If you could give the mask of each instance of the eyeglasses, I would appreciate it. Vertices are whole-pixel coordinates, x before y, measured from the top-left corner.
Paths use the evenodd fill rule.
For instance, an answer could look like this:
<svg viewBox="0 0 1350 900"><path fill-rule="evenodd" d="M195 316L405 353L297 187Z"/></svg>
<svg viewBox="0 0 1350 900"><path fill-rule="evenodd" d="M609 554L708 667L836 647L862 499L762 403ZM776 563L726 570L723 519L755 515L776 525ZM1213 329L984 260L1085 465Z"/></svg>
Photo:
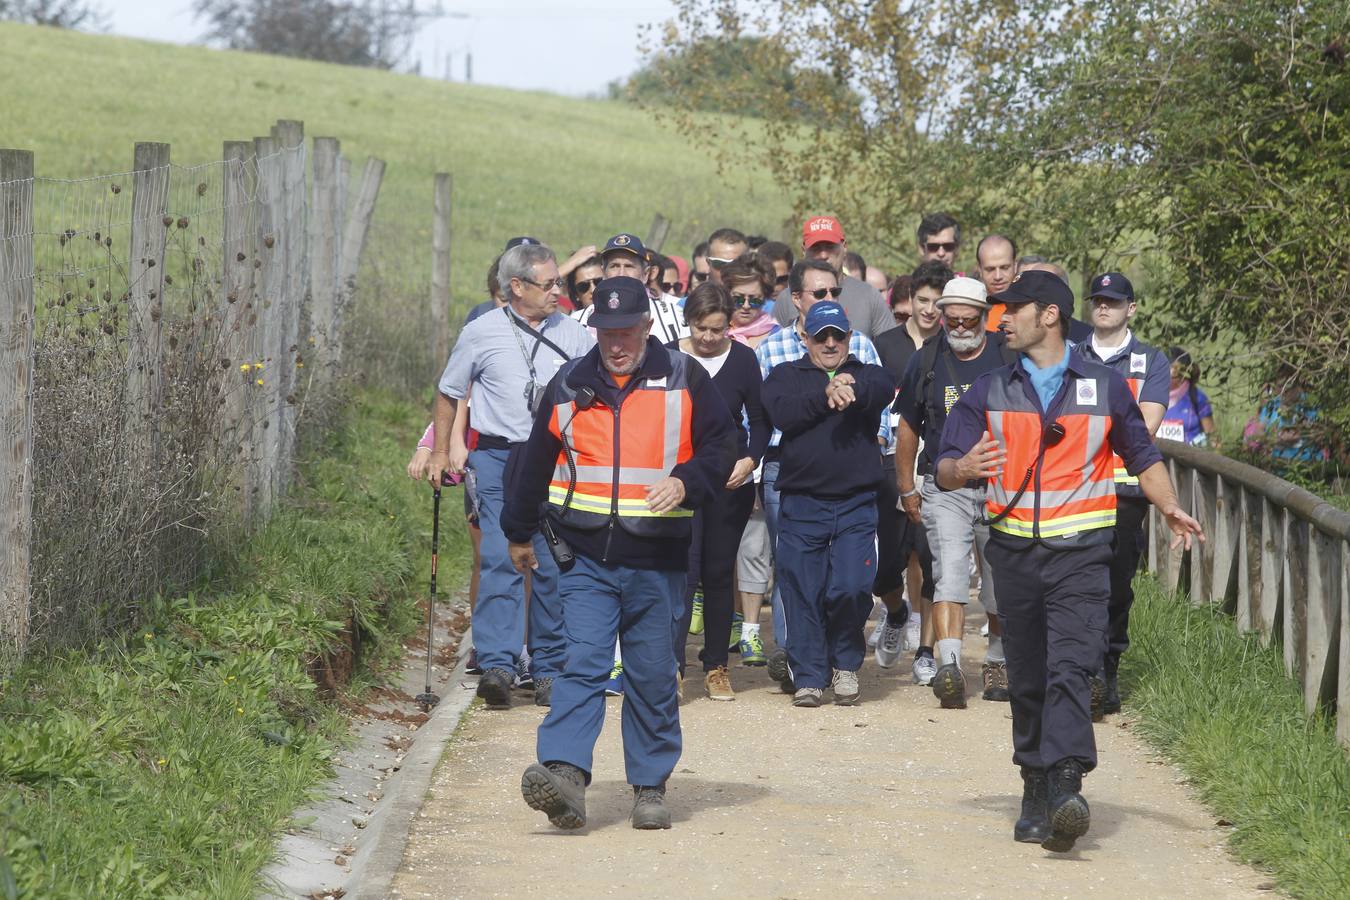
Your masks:
<svg viewBox="0 0 1350 900"><path fill-rule="evenodd" d="M926 251L930 253L935 253L939 251L943 251L949 253L954 253L958 246L958 242L930 242L925 243Z"/></svg>
<svg viewBox="0 0 1350 900"><path fill-rule="evenodd" d="M720 269L735 261L732 259L727 259L708 256L709 257L705 257L711 268L720 270Z"/></svg>
<svg viewBox="0 0 1350 900"><path fill-rule="evenodd" d="M762 296L735 294L730 295L734 306L738 307L745 306L752 308L759 308L763 306L766 299Z"/></svg>
<svg viewBox="0 0 1350 900"><path fill-rule="evenodd" d="M945 325L948 330L973 330L979 326L982 317L977 314L968 316L956 317L949 315L944 316Z"/></svg>
<svg viewBox="0 0 1350 900"><path fill-rule="evenodd" d="M660 282L660 286L665 293L678 294L683 290L683 282L679 281L672 282Z"/></svg>
<svg viewBox="0 0 1350 900"><path fill-rule="evenodd" d="M550 292L556 288L562 289L565 285L565 278L558 277L542 282L537 282L531 279L520 279L546 292Z"/></svg>
<svg viewBox="0 0 1350 900"><path fill-rule="evenodd" d="M821 343L831 340L841 343L847 340L848 336L845 332L834 328L827 328L818 332L812 336L815 341Z"/></svg>
<svg viewBox="0 0 1350 900"><path fill-rule="evenodd" d="M812 291L803 291L803 293L808 295L817 300L823 300L828 296L833 299L839 298L842 292L842 288L837 286L829 288L822 288Z"/></svg>
<svg viewBox="0 0 1350 900"><path fill-rule="evenodd" d="M575 287L577 294L583 294L591 292L603 279L599 278L575 282Z"/></svg>
<svg viewBox="0 0 1350 900"><path fill-rule="evenodd" d="M709 277L709 272L701 272L695 271L690 274L691 280L691 285L696 284L700 284L706 281Z"/></svg>

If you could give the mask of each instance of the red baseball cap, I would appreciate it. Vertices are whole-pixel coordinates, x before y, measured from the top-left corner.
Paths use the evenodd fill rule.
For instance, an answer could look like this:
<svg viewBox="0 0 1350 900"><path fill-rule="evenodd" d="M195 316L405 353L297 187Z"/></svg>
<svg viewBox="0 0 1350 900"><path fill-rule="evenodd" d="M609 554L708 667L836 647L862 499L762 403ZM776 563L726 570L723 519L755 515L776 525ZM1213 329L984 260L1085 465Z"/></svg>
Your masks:
<svg viewBox="0 0 1350 900"><path fill-rule="evenodd" d="M817 243L826 241L838 244L845 243L844 232L842 226L837 219L831 216L815 216L807 220L803 226L803 247L808 248Z"/></svg>

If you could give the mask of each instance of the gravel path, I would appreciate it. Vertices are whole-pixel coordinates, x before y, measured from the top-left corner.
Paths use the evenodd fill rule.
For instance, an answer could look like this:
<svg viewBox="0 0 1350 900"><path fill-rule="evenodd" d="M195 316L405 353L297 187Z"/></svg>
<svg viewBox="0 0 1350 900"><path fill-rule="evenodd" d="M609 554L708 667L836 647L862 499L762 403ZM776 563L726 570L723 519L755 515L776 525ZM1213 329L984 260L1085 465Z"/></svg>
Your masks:
<svg viewBox="0 0 1350 900"><path fill-rule="evenodd" d="M967 710L940 710L930 690L912 684L907 656L895 670L881 670L869 656L862 674L862 705L795 710L762 669L732 668L737 700L718 704L701 695L701 678L691 677L681 712L685 752L667 791L675 826L670 831L638 832L627 826L632 794L624 781L618 721L621 700L611 697L587 801L589 826L577 834L558 832L520 800L519 774L533 759L535 729L543 713L518 692L519 705L507 712L471 708L450 742L414 826L392 894L402 898L570 897L631 896L839 897L916 895L942 897L1271 897L1269 878L1232 860L1222 847L1226 831L1189 791L1180 773L1161 762L1132 732L1129 711L1097 726L1100 766L1084 781L1093 816L1091 832L1067 855L1011 840L1022 787L1011 756L1009 706L973 698ZM977 689L981 616L971 616L965 667L969 689Z"/></svg>

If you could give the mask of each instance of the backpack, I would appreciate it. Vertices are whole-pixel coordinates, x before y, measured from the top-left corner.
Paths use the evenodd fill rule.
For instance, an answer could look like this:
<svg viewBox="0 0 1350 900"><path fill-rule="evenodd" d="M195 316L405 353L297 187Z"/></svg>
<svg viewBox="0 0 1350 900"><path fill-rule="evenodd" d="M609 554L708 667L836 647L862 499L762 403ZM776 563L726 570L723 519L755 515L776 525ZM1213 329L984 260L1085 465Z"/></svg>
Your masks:
<svg viewBox="0 0 1350 900"><path fill-rule="evenodd" d="M939 415L945 419L947 412L944 404L940 403L932 387L936 379L936 366L940 352L948 347L945 331L940 332L925 342L920 351L919 367L923 374L920 389L924 397L925 422L937 422ZM986 340L993 341L998 345L1003 361L1006 365L1016 365L1019 354L1007 347L1005 338L1001 332L993 332L988 335ZM955 383L955 376L951 368L951 354L943 354L942 359L951 383Z"/></svg>

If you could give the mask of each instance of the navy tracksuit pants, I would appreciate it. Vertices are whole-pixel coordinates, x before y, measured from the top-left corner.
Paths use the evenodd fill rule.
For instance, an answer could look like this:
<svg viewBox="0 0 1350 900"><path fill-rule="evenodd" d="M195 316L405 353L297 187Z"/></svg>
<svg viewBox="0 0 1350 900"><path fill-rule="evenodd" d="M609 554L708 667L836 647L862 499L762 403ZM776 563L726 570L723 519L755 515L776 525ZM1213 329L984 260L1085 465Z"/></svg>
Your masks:
<svg viewBox="0 0 1350 900"><path fill-rule="evenodd" d="M1113 543L1054 550L1040 543L1007 536L994 531L985 552L992 569L1003 634L1013 718L1014 764L1044 770L1067 758L1079 759L1089 771L1096 766L1097 758L1091 717L1089 679L1101 665L1110 593L1109 571L1113 552Z"/></svg>
<svg viewBox="0 0 1350 900"><path fill-rule="evenodd" d="M877 519L875 491L840 499L824 499L801 494L781 494L775 567L783 602L789 670L796 688L827 688L831 682L833 669L856 671L861 668L865 653L864 626L872 608L871 589L876 573L875 546Z"/></svg>

